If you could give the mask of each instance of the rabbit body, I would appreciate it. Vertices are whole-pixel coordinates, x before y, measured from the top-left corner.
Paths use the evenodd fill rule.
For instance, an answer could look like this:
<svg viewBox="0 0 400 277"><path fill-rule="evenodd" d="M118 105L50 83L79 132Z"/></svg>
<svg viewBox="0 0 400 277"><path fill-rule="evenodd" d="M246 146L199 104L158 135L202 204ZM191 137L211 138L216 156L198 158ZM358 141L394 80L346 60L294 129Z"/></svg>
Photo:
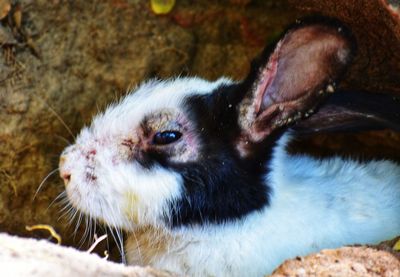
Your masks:
<svg viewBox="0 0 400 277"><path fill-rule="evenodd" d="M217 226L186 226L174 230L147 228L134 231L127 239L127 256L130 264L152 265L157 268L165 269L190 276L262 276L273 271L284 260L330 248L335 248L345 245L375 243L392 238L400 233L400 165L389 161L371 161L364 163L338 157L319 160L309 156L288 154L284 148L292 136L289 132L280 139L275 149L273 157L269 166L272 170L265 177L265 182L272 186L272 194L270 206L249 215L242 220Z"/></svg>

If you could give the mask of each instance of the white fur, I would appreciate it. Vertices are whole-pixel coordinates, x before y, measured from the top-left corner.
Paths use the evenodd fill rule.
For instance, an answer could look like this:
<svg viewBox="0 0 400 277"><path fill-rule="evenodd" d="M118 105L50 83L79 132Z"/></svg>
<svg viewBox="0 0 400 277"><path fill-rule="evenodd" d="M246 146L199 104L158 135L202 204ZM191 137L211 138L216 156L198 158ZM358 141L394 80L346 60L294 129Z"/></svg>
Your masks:
<svg viewBox="0 0 400 277"><path fill-rule="evenodd" d="M75 145L69 147L64 151L60 169L61 175L72 173L66 188L69 200L78 209L113 226L123 228L131 234L128 240L128 260L141 263L142 251L136 247L140 239L135 227L152 225L158 230L148 235L153 239L145 243L150 248L154 242L154 248L147 252L149 265L193 276L261 276L270 272L286 259L327 248L356 243L375 243L395 236L400 233L400 166L387 161L373 161L363 164L338 158L318 160L305 156L289 156L284 149L290 135L285 135L275 148L269 174L265 176L265 183L272 187L271 205L260 211L251 213L241 220L221 225L183 227L172 231L163 226L161 219L167 211L167 203L181 195L182 181L180 175L160 167L145 170L134 161L129 160L121 143L124 139L134 137L139 124L144 117L161 109L181 110L182 99L189 95L209 93L220 84L231 82L223 78L213 83L195 78L184 78L166 82L148 82L116 104L108 108L105 113L95 118L91 126L82 130Z"/></svg>
<svg viewBox="0 0 400 277"><path fill-rule="evenodd" d="M218 226L185 227L169 232L168 251L161 251L153 257L151 265L161 269L165 269L193 276L262 276L269 273L286 259L315 252L325 248L333 248L356 243L375 243L400 235L400 166L387 161L374 161L364 164L338 158L318 160L305 156L289 156L284 149L290 135L285 135L275 149L271 165L272 171L265 178L267 183L272 186L273 192L270 206L259 212L253 212L243 220ZM138 252L136 238L132 236L128 241L127 249L128 260L137 260Z"/></svg>
<svg viewBox="0 0 400 277"><path fill-rule="evenodd" d="M144 116L151 114L162 109L171 109L181 111L182 100L187 96L199 94L208 94L214 89L224 83L231 83L229 79L222 78L214 82L209 82L199 78L178 78L167 81L159 81L155 80L149 81L139 86L134 93L130 93L118 103L111 106L105 111L103 115L99 115L92 121L92 129L96 136L102 136L106 132L110 136L125 134L130 130L134 129Z"/></svg>

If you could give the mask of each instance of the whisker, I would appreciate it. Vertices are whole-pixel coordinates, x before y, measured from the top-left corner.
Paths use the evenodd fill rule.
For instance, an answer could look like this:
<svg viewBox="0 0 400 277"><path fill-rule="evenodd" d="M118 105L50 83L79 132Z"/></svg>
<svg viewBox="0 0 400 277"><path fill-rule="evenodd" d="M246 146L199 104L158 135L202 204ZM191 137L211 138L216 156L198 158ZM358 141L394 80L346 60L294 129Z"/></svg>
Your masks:
<svg viewBox="0 0 400 277"><path fill-rule="evenodd" d="M80 212L77 209L73 208L69 210L71 211L68 222L68 225L72 225L72 223L75 219L77 215Z"/></svg>
<svg viewBox="0 0 400 277"><path fill-rule="evenodd" d="M37 99L45 105L53 114L60 122L65 128L75 141L75 137L72 131L61 117L47 102L34 93Z"/></svg>
<svg viewBox="0 0 400 277"><path fill-rule="evenodd" d="M74 209L72 205L67 205L61 210L65 210L64 211L58 218L58 221L62 218L66 217L66 215L71 213Z"/></svg>
<svg viewBox="0 0 400 277"><path fill-rule="evenodd" d="M117 226L114 221L113 219L111 223L111 224L113 228L116 232L116 237L117 235L118 240L117 240L112 231L111 233L116 243L121 256L121 259L122 263L126 264L126 260L124 251L123 240L123 236L120 229ZM111 212L114 216L116 214L114 209L115 207L116 206L109 205ZM109 217L112 218L114 217Z"/></svg>
<svg viewBox="0 0 400 277"><path fill-rule="evenodd" d="M62 213L68 208L70 209L73 208L71 203L68 201L66 202L65 203L64 207L59 210L59 211L57 212Z"/></svg>
<svg viewBox="0 0 400 277"><path fill-rule="evenodd" d="M85 229L84 233L81 238L79 242L78 241L79 245L79 248L81 248L86 240L87 240L88 236L88 229L89 221L88 217L84 217L85 221Z"/></svg>
<svg viewBox="0 0 400 277"><path fill-rule="evenodd" d="M67 196L66 197L66 193L61 200L58 201L60 202L56 204L59 204L61 207L67 205L69 202L70 204L70 202Z"/></svg>
<svg viewBox="0 0 400 277"><path fill-rule="evenodd" d="M121 256L121 262L125 264L126 264L126 261L124 251L122 234L120 233L119 229L117 229L115 228L117 227L108 225L110 232L113 238L116 243L117 248ZM117 233L115 234L114 235L114 230Z"/></svg>
<svg viewBox="0 0 400 277"><path fill-rule="evenodd" d="M49 205L46 210L46 213L50 208L51 206L59 200L62 201L64 201L65 204L68 200L66 197L66 192L65 190L63 191L59 194L58 195Z"/></svg>
<svg viewBox="0 0 400 277"><path fill-rule="evenodd" d="M93 225L93 219L91 215L89 215L89 241L93 236L93 228L94 230Z"/></svg>
<svg viewBox="0 0 400 277"><path fill-rule="evenodd" d="M115 236L113 231L113 227L109 225L107 225L108 228L110 232L112 237L113 237L114 241L115 243L116 241L116 245L117 247L119 252L121 251L120 246L118 243L118 242Z"/></svg>
<svg viewBox="0 0 400 277"><path fill-rule="evenodd" d="M98 114L99 114L101 110L97 101L97 99L95 105L96 103L96 109Z"/></svg>
<svg viewBox="0 0 400 277"><path fill-rule="evenodd" d="M38 193L41 189L43 185L48 179L52 175L60 169L58 168L55 169L48 174L42 181L38 187L33 197L33 199L34 201Z"/></svg>
<svg viewBox="0 0 400 277"><path fill-rule="evenodd" d="M85 228L84 232L79 239L77 243L77 247L78 249L82 249L85 243L87 236L87 232L86 217L85 219L85 223L81 223L86 225L85 226L84 228ZM76 235L74 235L74 240L76 239Z"/></svg>
<svg viewBox="0 0 400 277"><path fill-rule="evenodd" d="M125 250L124 247L123 234L121 230L121 229L118 228L117 231L117 236L119 240L121 248L121 259L123 264L126 264Z"/></svg>
<svg viewBox="0 0 400 277"><path fill-rule="evenodd" d="M96 230L97 232L97 225L96 218L91 219L93 220L94 224L94 229L93 227L94 230L93 231L95 237L97 235Z"/></svg>
<svg viewBox="0 0 400 277"><path fill-rule="evenodd" d="M107 234L106 245L107 243L107 248L108 252L110 252L110 248L109 237L111 236L108 236L108 232L109 226L100 225L100 229L104 231L102 232ZM103 207L104 206L100 205L101 214L103 214Z"/></svg>
<svg viewBox="0 0 400 277"><path fill-rule="evenodd" d="M90 241L92 237L93 219L92 215L90 214L85 216L85 229L84 233L79 242L80 243L79 248L82 248L83 244L84 246L85 241Z"/></svg>
<svg viewBox="0 0 400 277"><path fill-rule="evenodd" d="M83 215L80 211L79 214L77 222L75 223L75 227L73 233L73 235L74 239L75 239L77 232L82 221Z"/></svg>
<svg viewBox="0 0 400 277"><path fill-rule="evenodd" d="M66 138L60 135L56 134L55 137L56 137L62 141L66 143L64 144L68 145L66 146L71 145L71 142Z"/></svg>
<svg viewBox="0 0 400 277"><path fill-rule="evenodd" d="M101 227L105 230L104 231L107 235L106 243L106 247L109 253L110 251L110 244L109 237L110 239L109 233L108 226L103 226Z"/></svg>

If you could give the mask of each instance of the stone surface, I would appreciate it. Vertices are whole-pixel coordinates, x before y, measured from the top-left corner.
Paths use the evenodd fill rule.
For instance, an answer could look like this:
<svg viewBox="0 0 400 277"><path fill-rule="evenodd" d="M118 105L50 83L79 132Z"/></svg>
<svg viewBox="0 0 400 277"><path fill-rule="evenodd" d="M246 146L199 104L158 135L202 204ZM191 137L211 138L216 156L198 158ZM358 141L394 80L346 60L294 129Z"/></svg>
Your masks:
<svg viewBox="0 0 400 277"><path fill-rule="evenodd" d="M334 277L344 276L351 277L365 276L366 277L393 277L400 276L400 260L388 252L365 247L343 247L343 248L332 250L325 250L315 254L302 258L301 257L284 262L271 276L276 277L298 276L299 277L305 276Z"/></svg>
<svg viewBox="0 0 400 277"><path fill-rule="evenodd" d="M4 233L0 235L0 264L2 276L18 276L22 277L57 276L61 277L78 276L111 276L154 277L167 277L178 276L175 274L156 270L149 267L144 268L140 267L126 266L105 260L96 255L78 251L76 249L59 246L44 240L40 241L33 239L20 238L11 236Z"/></svg>

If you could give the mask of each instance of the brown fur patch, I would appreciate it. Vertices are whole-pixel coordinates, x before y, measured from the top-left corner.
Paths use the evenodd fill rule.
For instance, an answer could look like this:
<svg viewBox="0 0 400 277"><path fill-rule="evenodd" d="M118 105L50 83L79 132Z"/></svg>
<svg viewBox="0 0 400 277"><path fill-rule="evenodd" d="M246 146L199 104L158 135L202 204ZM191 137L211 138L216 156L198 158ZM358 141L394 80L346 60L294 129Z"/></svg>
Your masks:
<svg viewBox="0 0 400 277"><path fill-rule="evenodd" d="M155 260L159 257L164 255L168 253L173 243L175 244L177 242L177 238L168 233L163 229L152 226L143 226L133 231L129 236L126 242L127 253L128 263L136 265L150 265Z"/></svg>

